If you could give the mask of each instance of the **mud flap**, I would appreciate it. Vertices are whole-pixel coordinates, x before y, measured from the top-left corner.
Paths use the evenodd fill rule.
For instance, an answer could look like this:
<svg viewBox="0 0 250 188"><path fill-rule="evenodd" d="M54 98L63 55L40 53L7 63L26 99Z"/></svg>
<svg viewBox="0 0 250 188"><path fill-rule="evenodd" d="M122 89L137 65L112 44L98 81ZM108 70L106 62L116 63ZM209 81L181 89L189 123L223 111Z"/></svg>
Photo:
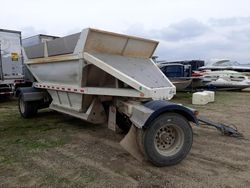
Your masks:
<svg viewBox="0 0 250 188"><path fill-rule="evenodd" d="M135 158L139 161L141 162L145 160L145 158L141 151L138 143L137 142L138 128L137 128L133 125L132 125L129 131L124 138L120 141L120 145Z"/></svg>

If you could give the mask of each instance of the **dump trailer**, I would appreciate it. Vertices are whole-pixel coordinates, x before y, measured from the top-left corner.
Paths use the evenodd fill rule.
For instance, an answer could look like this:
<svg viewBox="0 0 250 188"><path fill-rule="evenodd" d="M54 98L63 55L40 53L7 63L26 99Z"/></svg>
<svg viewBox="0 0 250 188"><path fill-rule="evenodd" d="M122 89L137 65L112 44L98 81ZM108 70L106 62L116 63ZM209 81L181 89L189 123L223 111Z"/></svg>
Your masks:
<svg viewBox="0 0 250 188"><path fill-rule="evenodd" d="M24 48L24 53L25 63L30 71L37 80L31 88L20 88L17 94L19 97L19 110L22 117L27 118L34 116L39 109L48 107L53 110L73 116L95 124L101 124L106 123L107 127L115 131L120 129L127 133L120 143L133 156L139 160L147 160L158 166L164 166L177 164L185 158L191 149L193 136L190 122L197 124L197 120L193 111L179 104L175 104L168 101L176 94L176 88L160 70L155 64L151 58L158 44L156 41L88 28L78 33L50 41L30 47Z"/></svg>
<svg viewBox="0 0 250 188"><path fill-rule="evenodd" d="M23 68L22 70L23 63L21 42L21 32L17 31L7 30L3 29L0 29L0 95L11 95L14 93L15 87L19 84L25 83L24 82Z"/></svg>

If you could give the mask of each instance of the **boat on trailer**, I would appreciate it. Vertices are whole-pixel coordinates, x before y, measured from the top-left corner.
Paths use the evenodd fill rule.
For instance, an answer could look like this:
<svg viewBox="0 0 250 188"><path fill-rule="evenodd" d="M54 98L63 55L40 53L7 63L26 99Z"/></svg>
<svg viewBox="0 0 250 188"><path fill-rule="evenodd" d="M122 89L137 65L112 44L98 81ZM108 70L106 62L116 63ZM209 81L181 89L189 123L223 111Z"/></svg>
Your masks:
<svg viewBox="0 0 250 188"><path fill-rule="evenodd" d="M249 74L250 74L250 64L241 64L236 61L232 61L227 59L217 59L213 60L210 60L205 66L199 67L199 70L209 70L213 71L224 70L230 70L239 72L243 72Z"/></svg>
<svg viewBox="0 0 250 188"><path fill-rule="evenodd" d="M236 71L230 71L225 70L221 71L210 71L204 72L202 78L202 82L204 86L210 89L223 90L241 90L250 87L250 79L245 75Z"/></svg>

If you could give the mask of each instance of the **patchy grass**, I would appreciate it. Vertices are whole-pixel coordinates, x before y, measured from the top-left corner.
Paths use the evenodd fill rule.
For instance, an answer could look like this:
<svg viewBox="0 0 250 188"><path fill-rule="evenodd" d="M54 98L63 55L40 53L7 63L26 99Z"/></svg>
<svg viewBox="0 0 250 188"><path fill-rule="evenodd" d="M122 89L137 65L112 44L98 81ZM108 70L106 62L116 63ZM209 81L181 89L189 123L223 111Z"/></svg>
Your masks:
<svg viewBox="0 0 250 188"><path fill-rule="evenodd" d="M26 119L21 117L18 111L17 105L17 101L13 99L8 99L4 100L0 100L0 166L1 168L1 164L10 165L16 163L21 163L26 162L30 155L40 152L44 150L56 148L64 146L66 144L70 143L76 132L82 129L93 130L97 127L96 126L86 123L78 119L49 110L48 109L40 111L34 118Z"/></svg>
<svg viewBox="0 0 250 188"><path fill-rule="evenodd" d="M0 165L1 163L4 164L11 164L15 161L10 158L11 157L0 155Z"/></svg>
<svg viewBox="0 0 250 188"><path fill-rule="evenodd" d="M73 131L74 127L70 127L62 121L68 118L62 115L52 111L46 110L38 114L35 118L27 119L21 118L17 109L16 100L9 101L1 101L0 106L0 139L1 137L0 146L0 164L12 164L19 161L25 161L30 152L38 152L46 149L60 147L70 142L71 137L67 134L64 134L68 131ZM60 115L62 118L61 120Z"/></svg>
<svg viewBox="0 0 250 188"><path fill-rule="evenodd" d="M6 143L8 145L16 145L18 147L24 147L24 148L29 150L42 149L57 147L64 145L66 142L66 141L62 139L56 140L38 139L40 140L28 139L23 139L19 138L15 140L11 140Z"/></svg>

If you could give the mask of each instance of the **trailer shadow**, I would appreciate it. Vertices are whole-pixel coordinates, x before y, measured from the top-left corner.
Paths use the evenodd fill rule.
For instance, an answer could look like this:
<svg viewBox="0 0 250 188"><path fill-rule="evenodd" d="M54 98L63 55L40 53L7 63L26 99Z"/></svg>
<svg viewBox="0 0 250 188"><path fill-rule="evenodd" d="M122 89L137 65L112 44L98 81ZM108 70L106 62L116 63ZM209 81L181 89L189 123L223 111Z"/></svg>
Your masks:
<svg viewBox="0 0 250 188"><path fill-rule="evenodd" d="M3 103L13 101L16 99L11 96L0 95L0 103Z"/></svg>
<svg viewBox="0 0 250 188"><path fill-rule="evenodd" d="M68 114L63 114L59 112L52 110L46 109L38 112L37 115L33 118L31 119L35 119L39 120L39 119L43 120L44 118L52 120L54 120L54 125L57 126L61 126L59 125L66 126L64 125L71 126L73 127L71 128L80 129L85 129L94 130L99 127L101 126L99 125L93 124L85 121L81 119L67 115Z"/></svg>

